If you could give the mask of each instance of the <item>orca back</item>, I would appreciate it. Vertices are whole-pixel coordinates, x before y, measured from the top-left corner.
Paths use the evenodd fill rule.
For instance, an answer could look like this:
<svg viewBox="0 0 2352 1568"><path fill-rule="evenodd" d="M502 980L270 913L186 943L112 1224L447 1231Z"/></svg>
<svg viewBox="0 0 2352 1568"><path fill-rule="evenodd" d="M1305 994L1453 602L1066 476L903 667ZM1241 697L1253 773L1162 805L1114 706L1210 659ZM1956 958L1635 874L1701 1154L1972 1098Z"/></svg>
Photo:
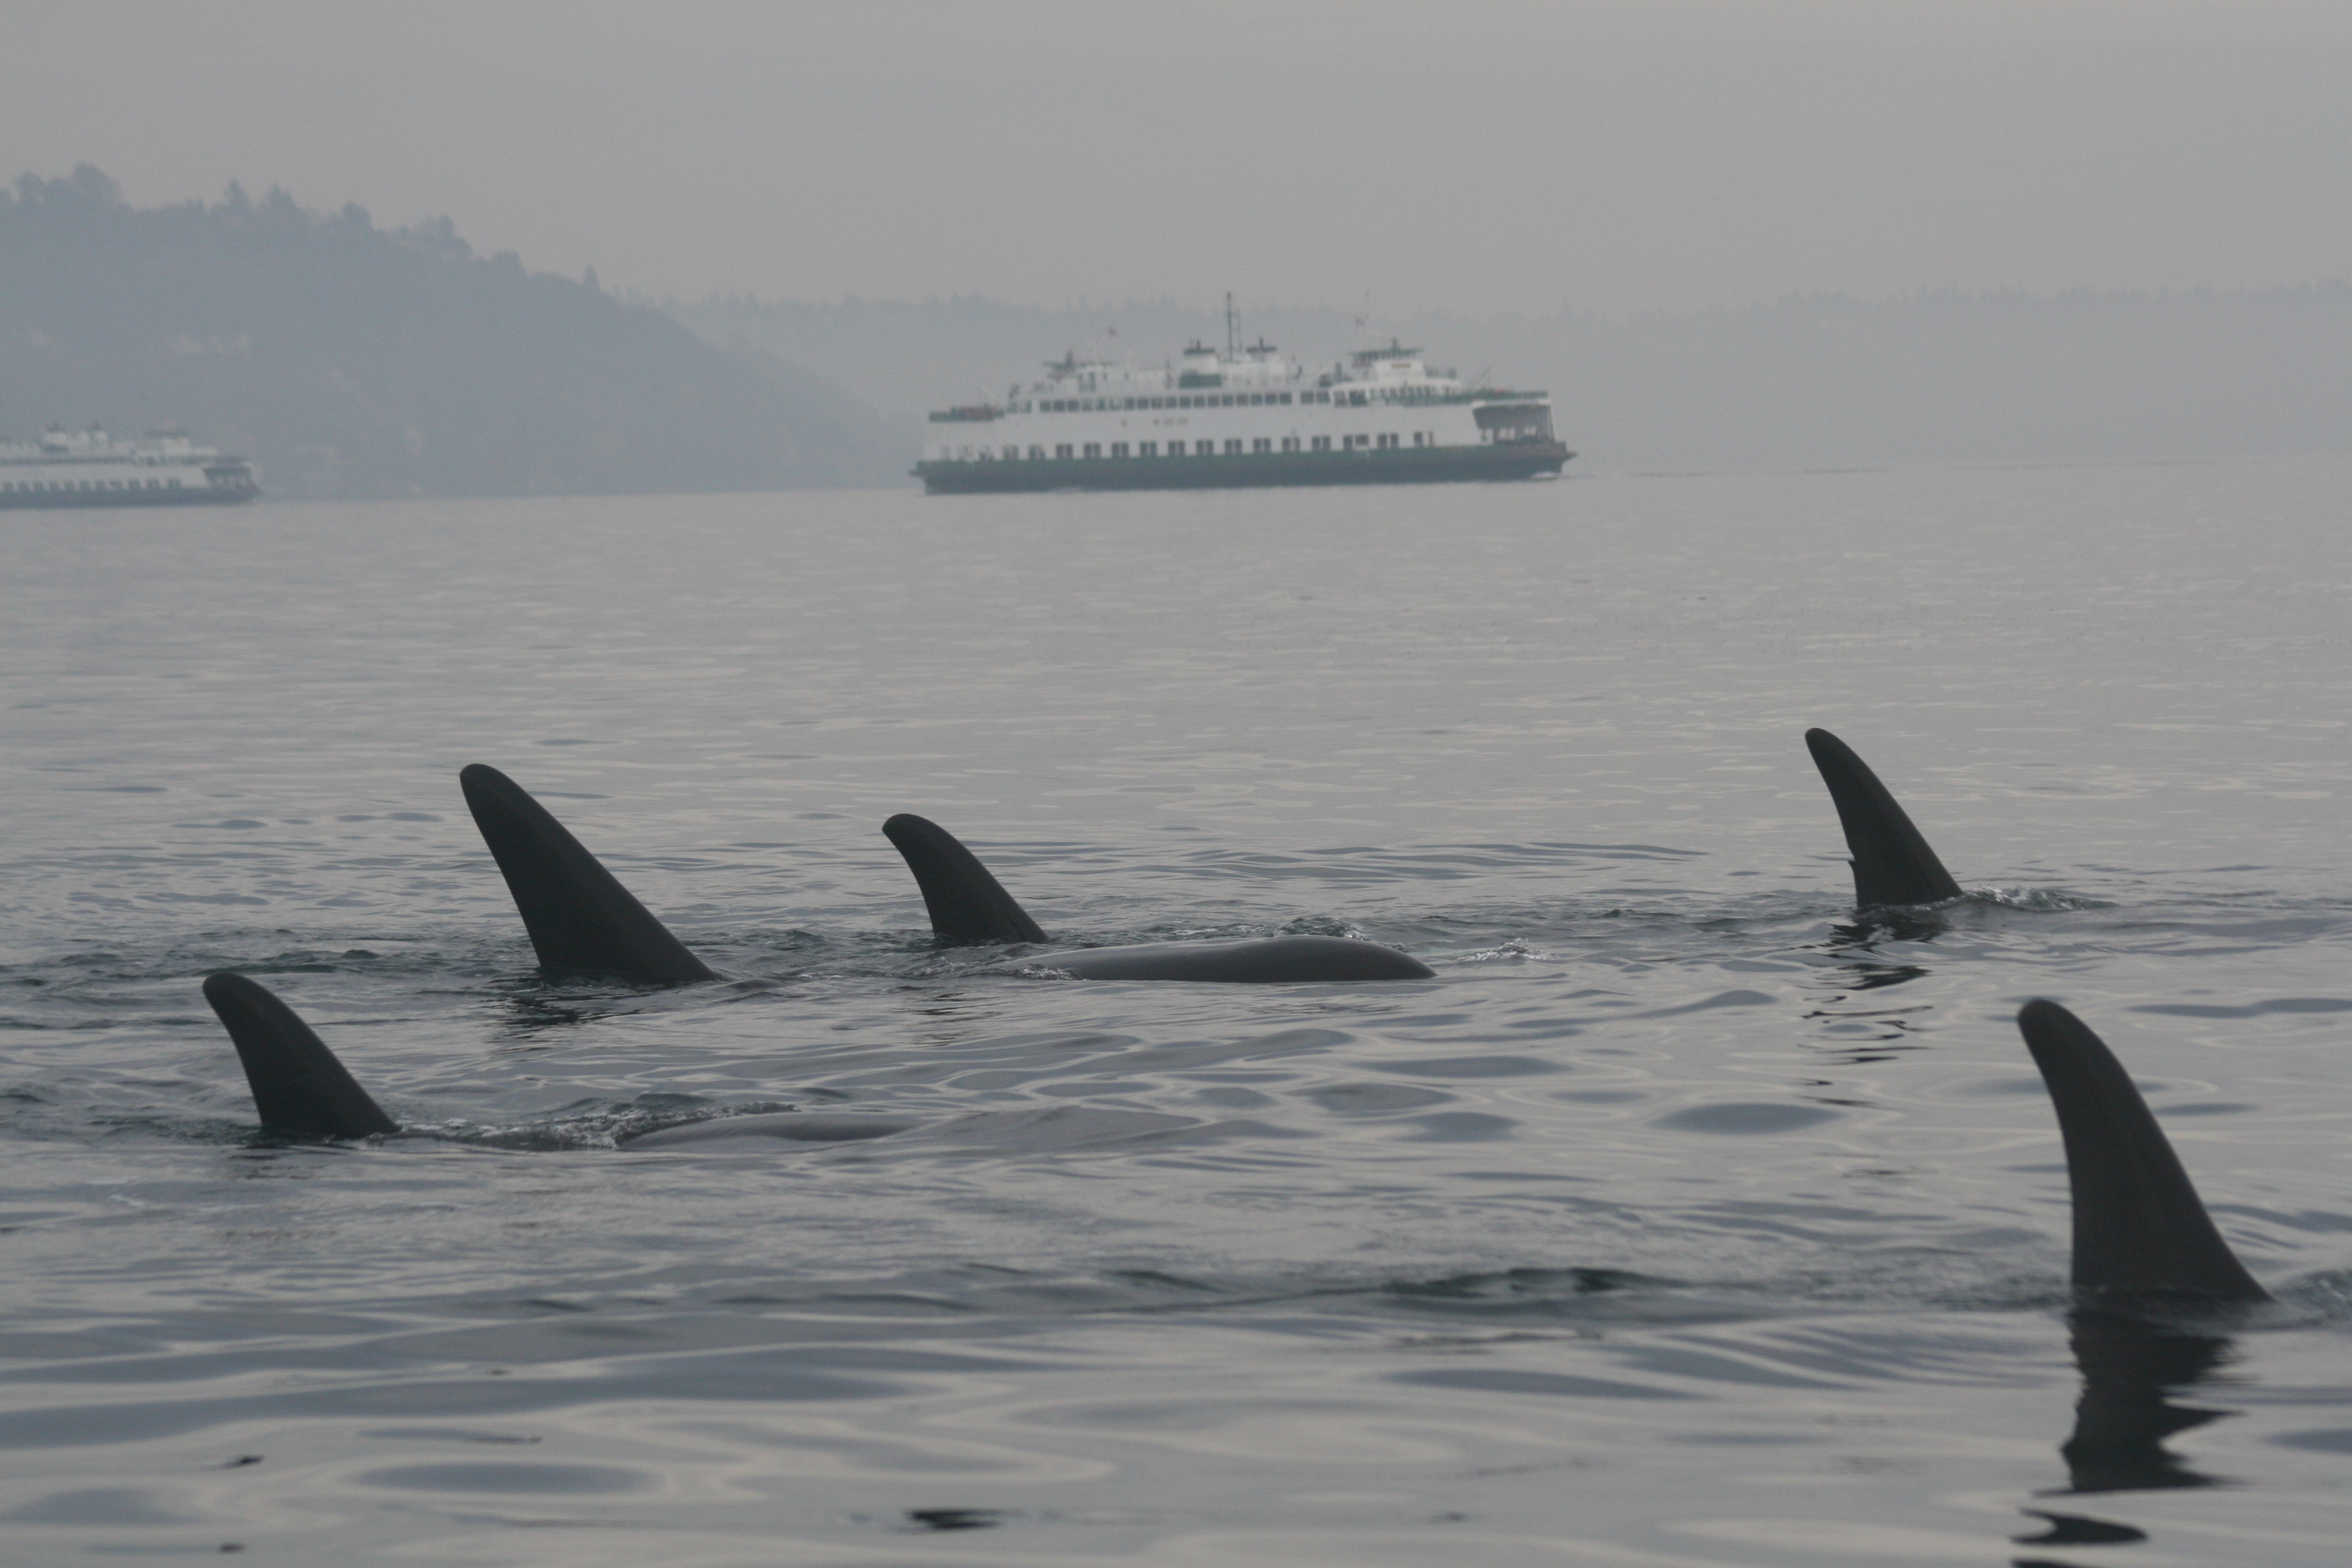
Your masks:
<svg viewBox="0 0 2352 1568"><path fill-rule="evenodd" d="M270 991L243 975L221 971L205 980L204 994L231 1037L242 1063L264 1131L290 1137L354 1139L398 1131L397 1125L377 1106L304 1021Z"/></svg>
<svg viewBox="0 0 2352 1568"><path fill-rule="evenodd" d="M966 944L1047 942L1046 934L967 847L940 826L918 816L901 813L887 820L882 829L898 849L919 883L936 936L944 942Z"/></svg>
<svg viewBox="0 0 2352 1568"><path fill-rule="evenodd" d="M497 769L477 763L461 770L460 782L470 811L509 889L542 968L551 972L598 973L667 984L719 978L656 919L535 799Z"/></svg>
<svg viewBox="0 0 2352 1568"><path fill-rule="evenodd" d="M2017 1024L2051 1093L2060 1123L2070 1175L2074 1233L2073 1283L2078 1296L2095 1302L2261 1301L2269 1299L2224 1242L2139 1091L2106 1045L2072 1013L2053 1002L2035 999L2021 1009Z"/></svg>
<svg viewBox="0 0 2352 1568"><path fill-rule="evenodd" d="M1805 741L1835 804L1850 850L1858 908L1930 903L1960 897L1962 890L1902 808L1867 764L1839 738L1823 729L1808 730Z"/></svg>
<svg viewBox="0 0 2352 1568"><path fill-rule="evenodd" d="M1187 981L1228 984L1287 984L1343 983L1435 978L1433 971L1404 952L1367 941L1319 935L1295 935L1276 938L1158 943L1053 952L1016 961L1024 966L1063 971L1081 979L1112 981Z"/></svg>

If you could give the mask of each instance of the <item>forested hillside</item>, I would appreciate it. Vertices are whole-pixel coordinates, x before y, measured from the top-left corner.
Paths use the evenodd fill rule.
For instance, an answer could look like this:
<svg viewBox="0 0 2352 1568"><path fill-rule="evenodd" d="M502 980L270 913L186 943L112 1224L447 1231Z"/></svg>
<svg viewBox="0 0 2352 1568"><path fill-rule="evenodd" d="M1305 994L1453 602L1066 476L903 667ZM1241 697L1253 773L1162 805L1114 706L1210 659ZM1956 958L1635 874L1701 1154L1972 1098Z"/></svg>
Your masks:
<svg viewBox="0 0 2352 1568"><path fill-rule="evenodd" d="M233 185L223 202L134 210L100 171L85 166L62 180L25 177L0 196L0 434L23 439L51 422L132 432L176 423L199 440L254 458L270 496L360 497L737 490L902 482L918 441L912 421L878 415L836 385L771 355L733 354L699 339L663 313L606 296L595 282L527 272L513 254L478 258L446 220L405 230L382 230L356 205L329 216L303 209L280 190L256 203Z"/></svg>

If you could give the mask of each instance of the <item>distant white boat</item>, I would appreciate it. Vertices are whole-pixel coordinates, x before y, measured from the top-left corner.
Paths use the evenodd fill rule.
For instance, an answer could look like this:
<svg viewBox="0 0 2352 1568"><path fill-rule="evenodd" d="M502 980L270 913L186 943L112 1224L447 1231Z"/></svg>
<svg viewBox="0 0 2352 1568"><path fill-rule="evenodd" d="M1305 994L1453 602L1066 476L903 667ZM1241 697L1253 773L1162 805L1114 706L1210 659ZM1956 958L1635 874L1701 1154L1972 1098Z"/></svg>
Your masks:
<svg viewBox="0 0 2352 1568"><path fill-rule="evenodd" d="M79 433L52 427L35 443L0 442L0 509L111 507L242 502L260 493L255 468L245 459L194 444L183 432L154 432L135 439L116 438L97 427Z"/></svg>
<svg viewBox="0 0 2352 1568"><path fill-rule="evenodd" d="M1176 363L1146 369L1068 356L1047 366L1047 378L1011 389L1004 400L932 412L917 475L933 493L1276 486L1519 479L1557 474L1573 455L1554 435L1547 393L1466 387L1450 373L1430 370L1420 351L1393 341L1319 373L1287 359L1266 342L1237 346L1228 306L1228 348L1223 353L1194 342Z"/></svg>

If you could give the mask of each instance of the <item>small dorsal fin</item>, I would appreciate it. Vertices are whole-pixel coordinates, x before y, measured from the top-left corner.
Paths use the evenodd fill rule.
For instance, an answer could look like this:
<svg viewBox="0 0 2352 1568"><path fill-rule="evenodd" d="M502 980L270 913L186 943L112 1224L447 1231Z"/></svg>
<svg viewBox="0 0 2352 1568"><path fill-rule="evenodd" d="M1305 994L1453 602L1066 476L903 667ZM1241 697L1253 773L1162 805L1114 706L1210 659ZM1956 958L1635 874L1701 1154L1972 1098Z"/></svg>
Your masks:
<svg viewBox="0 0 2352 1568"><path fill-rule="evenodd" d="M224 971L207 977L203 987L205 997L229 1034L241 1060L264 1130L291 1137L353 1139L398 1131L398 1127L371 1099L305 1022L268 989L240 974Z"/></svg>
<svg viewBox="0 0 2352 1568"><path fill-rule="evenodd" d="M504 876L542 967L548 971L599 973L636 980L673 983L711 980L719 977L653 916L535 799L496 768L476 763L460 771L460 783L473 817Z"/></svg>
<svg viewBox="0 0 2352 1568"><path fill-rule="evenodd" d="M899 850L919 885L937 938L961 943L1045 942L1046 935L969 849L944 829L921 816L902 813L887 820L882 829Z"/></svg>
<svg viewBox="0 0 2352 1568"><path fill-rule="evenodd" d="M1851 853L1858 908L1930 903L1960 897L1961 889L1905 812L1866 763L1839 738L1823 729L1808 730L1805 740L1837 808Z"/></svg>
<svg viewBox="0 0 2352 1568"><path fill-rule="evenodd" d="M2033 1000L2021 1009L2017 1024L2051 1093L2059 1121L2070 1174L2074 1230L2073 1283L2079 1297L2100 1301L2167 1300L2257 1301L2269 1299L2223 1241L2140 1093L2105 1044L2066 1008L2047 1000Z"/></svg>

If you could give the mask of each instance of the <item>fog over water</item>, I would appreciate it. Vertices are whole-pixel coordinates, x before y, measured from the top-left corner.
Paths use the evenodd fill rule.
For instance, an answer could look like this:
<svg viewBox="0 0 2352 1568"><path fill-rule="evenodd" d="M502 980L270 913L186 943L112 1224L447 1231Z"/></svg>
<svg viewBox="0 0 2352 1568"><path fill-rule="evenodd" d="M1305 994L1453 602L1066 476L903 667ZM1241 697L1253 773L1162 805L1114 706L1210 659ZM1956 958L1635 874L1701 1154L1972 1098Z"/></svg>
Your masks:
<svg viewBox="0 0 2352 1568"><path fill-rule="evenodd" d="M142 205L280 184L325 211L354 200L394 225L447 213L483 253L517 249L529 266L657 294L888 299L975 293L1025 305L1163 296L1206 307L1226 288L1259 302L1392 312L1691 310L1814 291L2273 286L2341 277L2351 263L2352 10L2320 0L1629 1L1443 5L1381 0L1163 5L1057 0L831 5L423 3L391 10L229 0L202 7L102 3L14 6L0 62L0 146L10 164L53 175L95 162Z"/></svg>
<svg viewBox="0 0 2352 1568"><path fill-rule="evenodd" d="M553 1564L1759 1568L2343 1563L2352 1477L2352 9L2276 1L1132 4L165 5L16 5L0 56L0 428L173 420L261 459L269 497L253 508L0 513L0 1560ZM1287 350L1323 359L1394 331L1476 381L1548 386L1576 462L1553 483L929 499L901 479L917 420L1073 347L1150 360L1217 328L1226 289ZM2115 1046L2270 1305L2230 1320L2136 1322L2070 1312L2068 1184L2051 1103L2012 1022L2032 996L2072 1005ZM1079 945L1316 933L1402 948L1435 977L1354 986L1087 983L937 942L882 821L912 810L964 837L1055 940ZM511 773L726 979L665 989L543 976L456 783L474 761ZM353 1144L269 1140L201 983L226 967L282 993L404 1129ZM1969 891L1932 912L1858 918L1836 815L1801 740L1821 724L1874 762ZM625 1148L643 1131L744 1117L886 1136Z"/></svg>

